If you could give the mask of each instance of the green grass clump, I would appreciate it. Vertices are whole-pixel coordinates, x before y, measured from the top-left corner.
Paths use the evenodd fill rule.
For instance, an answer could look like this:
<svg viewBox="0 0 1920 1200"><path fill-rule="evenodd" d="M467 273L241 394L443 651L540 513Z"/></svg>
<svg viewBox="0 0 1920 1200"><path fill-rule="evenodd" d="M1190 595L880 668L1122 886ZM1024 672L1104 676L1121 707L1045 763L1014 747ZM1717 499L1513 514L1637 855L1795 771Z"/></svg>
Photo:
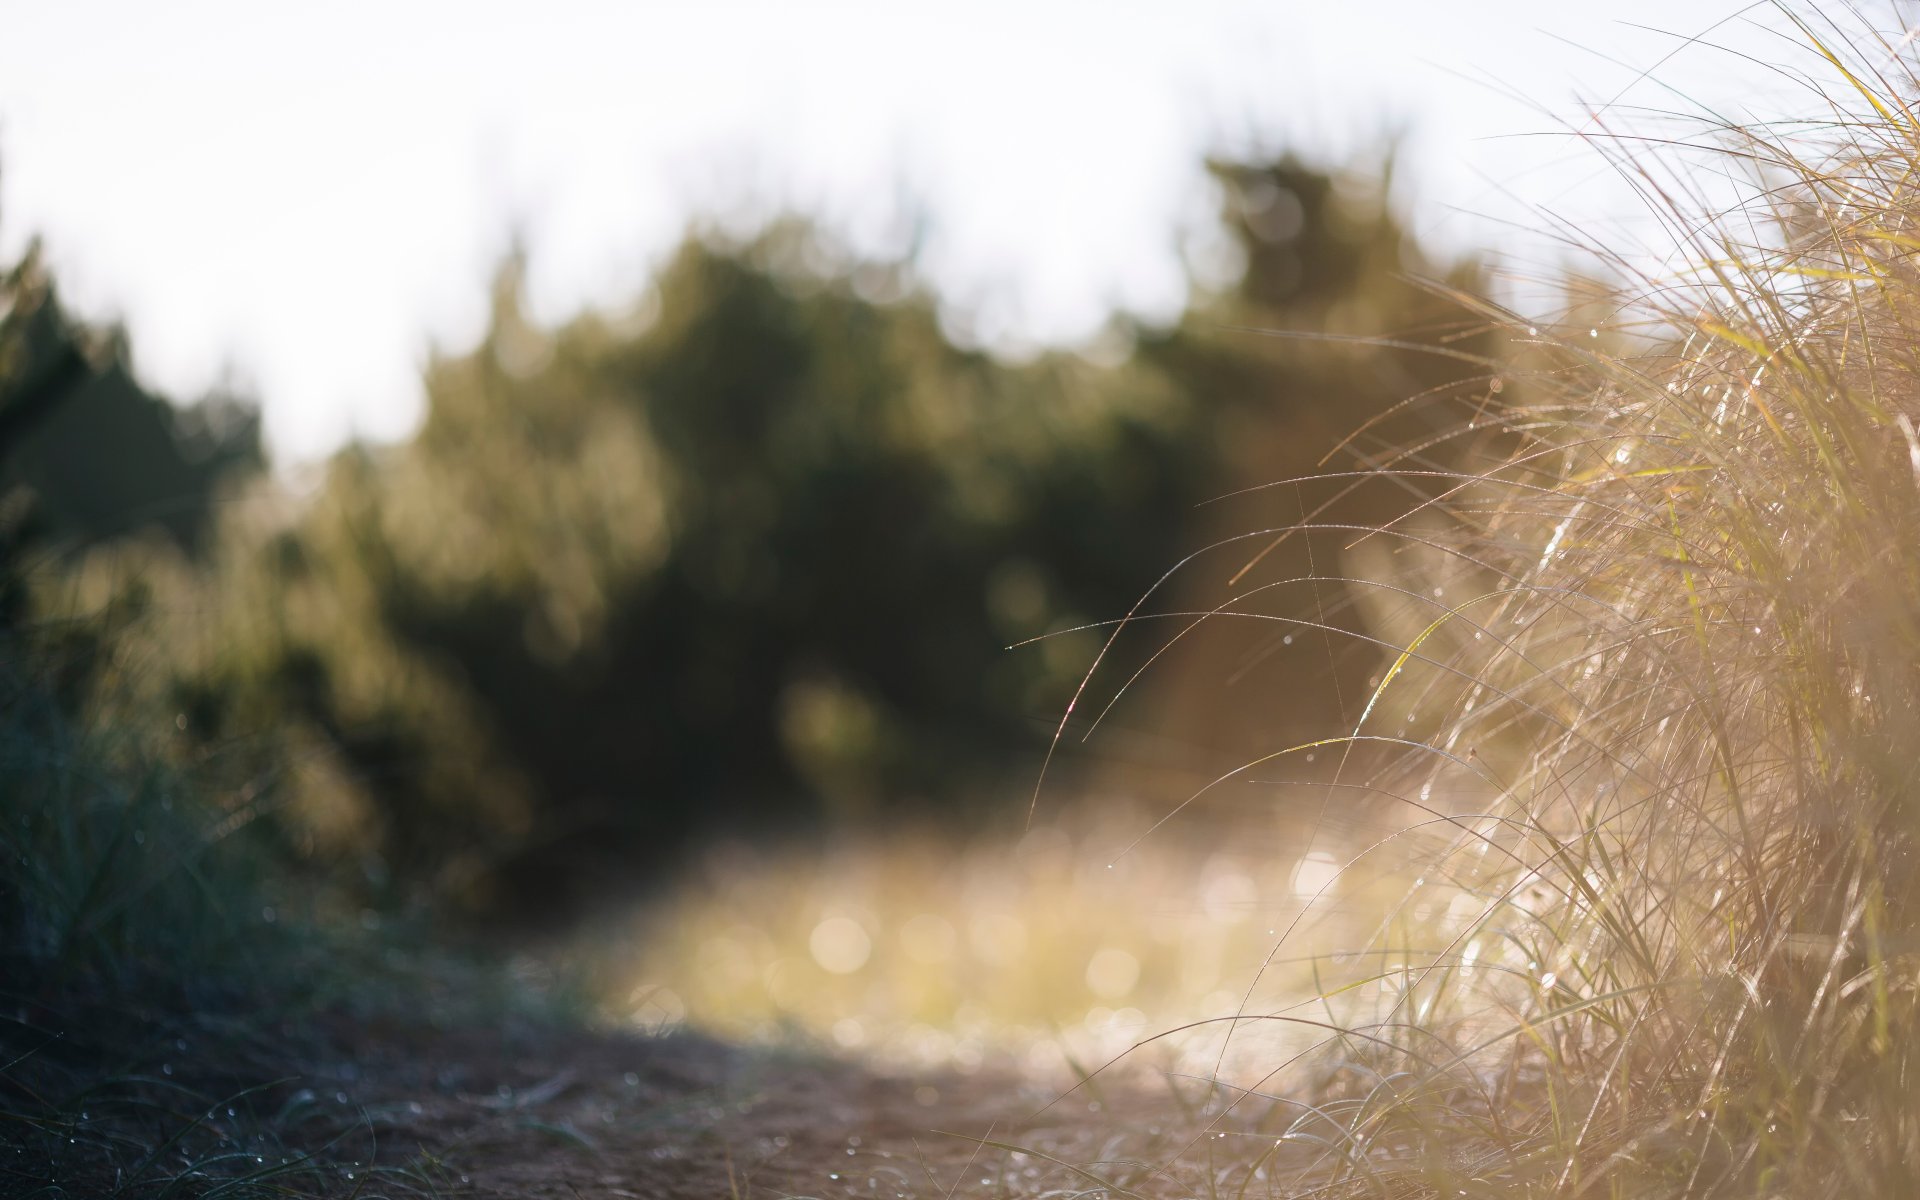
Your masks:
<svg viewBox="0 0 1920 1200"><path fill-rule="evenodd" d="M430 949L399 913L340 913L332 892L293 871L271 812L272 779L234 777L220 764L180 752L177 726L117 708L84 684L99 677L97 628L73 622L0 628L0 1070L0 1196L319 1195L374 1186L381 1195L436 1194L435 1170L380 1146L369 1118L338 1083L315 1093L316 1079L355 1076L353 1037L371 1022L387 1029L517 1021L550 1007L526 988L456 950Z"/></svg>
<svg viewBox="0 0 1920 1200"><path fill-rule="evenodd" d="M1348 586L1378 595L1369 624L1396 637L1359 722L1317 749L1347 757L1323 802L1329 820L1399 826L1376 845L1355 844L1330 895L1370 877L1401 882L1373 947L1424 947L1354 962L1312 1006L1244 1013L1235 1026L1295 1028L1302 1058L1250 1086L1214 1127L1239 1131L1257 1110L1280 1155L1300 1150L1317 1195L1910 1197L1920 1188L1920 567L1920 191L1920 88L1908 43L1867 33L1848 40L1787 13L1806 60L1782 67L1827 107L1818 120L1784 125L1713 123L1650 152L1647 139L1589 134L1664 217L1687 267L1587 307L1605 316L1547 326L1479 302L1511 347L1478 382L1432 402L1459 406L1456 433L1376 466L1439 491L1396 521L1350 534ZM1252 762L1238 776L1282 776L1304 746ZM1268 1104L1291 1087L1318 1098L1311 1106ZM1729 211L1718 194L1731 177L1746 197ZM1300 585L1252 575L1248 587Z"/></svg>
<svg viewBox="0 0 1920 1200"><path fill-rule="evenodd" d="M100 727L81 712L70 677L84 671L46 629L6 629L0 651L0 882L0 1177L9 1194L113 1193L152 1187L202 1160L219 1160L234 1148L213 1146L185 1111L213 1105L188 1082L196 1056L207 1055L220 1035L207 1025L239 1007L269 943L248 926L264 922L259 856L244 845L253 811L248 800L213 812L146 739Z"/></svg>

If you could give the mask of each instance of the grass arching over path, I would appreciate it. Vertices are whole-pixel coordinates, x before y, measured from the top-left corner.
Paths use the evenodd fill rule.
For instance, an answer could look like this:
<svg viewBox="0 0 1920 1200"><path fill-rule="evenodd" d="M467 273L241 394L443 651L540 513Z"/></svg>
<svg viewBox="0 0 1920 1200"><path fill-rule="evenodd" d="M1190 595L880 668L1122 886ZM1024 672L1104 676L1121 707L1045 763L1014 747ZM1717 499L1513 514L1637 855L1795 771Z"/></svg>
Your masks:
<svg viewBox="0 0 1920 1200"><path fill-rule="evenodd" d="M1466 465L1446 468L1438 499L1354 540L1350 564L1396 598L1382 613L1401 645L1344 746L1405 748L1388 768L1345 771L1341 782L1398 813L1407 829L1448 836L1382 923L1377 946L1393 946L1407 915L1470 901L1443 947L1340 982L1314 1016L1329 1026L1322 1047L1251 1085L1300 1097L1308 1107L1275 1136L1318 1145L1302 1188L1337 1176L1363 1195L1903 1196L1920 1186L1919 986L1914 745L1920 744L1920 561L1911 550L1920 506L1920 274L1912 259L1920 243L1920 135L1911 44L1791 15L1801 37L1783 71L1832 83L1814 120L1762 127L1693 120L1672 138L1587 135L1665 216L1683 269L1594 302L1586 319L1547 327L1466 297L1506 334L1510 349L1478 385L1434 403L1457 406ZM1412 446L1377 469L1431 479L1437 467ZM1729 177L1742 203L1723 206Z"/></svg>

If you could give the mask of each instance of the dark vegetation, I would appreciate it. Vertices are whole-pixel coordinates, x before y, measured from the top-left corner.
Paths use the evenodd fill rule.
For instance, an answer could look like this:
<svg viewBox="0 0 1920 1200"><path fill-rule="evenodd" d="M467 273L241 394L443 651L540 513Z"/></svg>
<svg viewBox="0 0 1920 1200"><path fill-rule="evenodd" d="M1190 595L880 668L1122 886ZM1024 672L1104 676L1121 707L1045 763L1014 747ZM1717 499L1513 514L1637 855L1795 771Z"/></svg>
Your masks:
<svg viewBox="0 0 1920 1200"><path fill-rule="evenodd" d="M156 530L188 554L205 552L214 527L219 483L224 476L259 470L264 464L257 414L239 399L215 395L184 411L143 389L131 374L121 333L84 328L63 311L36 246L0 277L0 379L7 386L0 409L0 485L7 497L5 535L12 546L49 539L84 544Z"/></svg>

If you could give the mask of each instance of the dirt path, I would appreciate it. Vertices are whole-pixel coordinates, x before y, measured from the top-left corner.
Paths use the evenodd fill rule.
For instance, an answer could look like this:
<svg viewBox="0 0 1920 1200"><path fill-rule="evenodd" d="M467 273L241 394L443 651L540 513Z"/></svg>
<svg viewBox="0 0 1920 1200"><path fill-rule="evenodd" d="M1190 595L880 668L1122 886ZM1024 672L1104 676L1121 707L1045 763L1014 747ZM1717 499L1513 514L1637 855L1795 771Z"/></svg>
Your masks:
<svg viewBox="0 0 1920 1200"><path fill-rule="evenodd" d="M365 1051L317 1076L294 1099L315 1108L307 1133L330 1145L330 1156L379 1166L374 1176L339 1180L343 1194L393 1193L401 1183L452 1196L546 1198L819 1197L823 1200L1069 1194L1103 1188L1149 1196L1207 1194L1207 1169L1238 1191L1248 1156L1229 1143L1210 1155L1205 1114L1161 1079L1154 1097L1144 1083L1068 1097L995 1073L890 1078L843 1062L733 1048L691 1034L657 1039L549 1032L541 1034L387 1035L360 1041ZM986 1141L1025 1146L1040 1153L1017 1153ZM1154 1169L1172 1157L1180 1160L1170 1172Z"/></svg>

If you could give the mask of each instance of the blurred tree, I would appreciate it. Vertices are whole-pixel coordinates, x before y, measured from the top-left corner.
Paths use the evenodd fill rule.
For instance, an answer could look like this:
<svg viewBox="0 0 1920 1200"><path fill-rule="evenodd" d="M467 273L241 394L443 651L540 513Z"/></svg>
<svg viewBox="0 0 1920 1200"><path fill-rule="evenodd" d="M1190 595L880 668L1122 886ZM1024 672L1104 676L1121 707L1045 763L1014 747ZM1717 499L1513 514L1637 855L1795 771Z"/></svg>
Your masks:
<svg viewBox="0 0 1920 1200"><path fill-rule="evenodd" d="M214 396L189 409L179 409L141 387L128 369L125 340L119 332L87 329L63 311L36 244L0 277L0 490L23 515L29 506L43 535L88 543L154 526L188 552L203 550L212 525L213 508L221 481L230 473L258 470L263 460L256 409L225 396Z"/></svg>
<svg viewBox="0 0 1920 1200"><path fill-rule="evenodd" d="M501 271L489 331L471 354L436 359L427 370L428 415L417 438L391 450L351 449L334 462L321 496L289 526L240 540L222 614L190 653L169 633L181 708L206 737L277 725L318 755L309 807L330 808L348 837L369 836L396 877L497 890L513 908L648 870L698 828L794 826L815 815L872 816L937 795L948 808L1036 743L1037 724L1064 704L1084 656L1002 653L1007 642L1121 608L1174 552L1206 465L1167 389L1060 354L1017 368L950 344L929 298L902 285L907 265L848 262L803 223L784 222L741 248L689 240L660 275L639 318L585 315L554 331L536 328L521 311L518 260ZM897 274L894 303L867 300L877 271Z"/></svg>
<svg viewBox="0 0 1920 1200"><path fill-rule="evenodd" d="M856 262L803 221L778 222L744 245L691 236L630 314L589 313L549 330L525 316L517 256L498 275L489 327L477 348L430 362L425 425L405 446L349 448L334 460L317 495L297 503L256 502L232 523L218 561L164 608L187 616L153 632L152 656L173 664L172 704L195 735L230 749L263 729L293 770L293 805L312 844L357 852L374 882L421 883L514 913L587 899L617 880L644 882L696 832L965 809L968 797L1017 795L1102 637L1074 627L1121 614L1191 544L1245 528L1245 510L1194 504L1229 489L1309 468L1329 444L1411 394L1458 378L1463 367L1369 344L1260 337L1251 327L1331 335L1434 334L1446 306L1403 276L1421 264L1380 200L1288 162L1213 165L1226 197L1225 229L1247 268L1168 330L1132 329L1142 352L1114 367L1058 352L1016 365L955 346L907 263ZM1224 684L1267 651L1242 629L1176 668L1193 686L1143 688L1199 760L1325 725L1324 684L1294 668ZM1339 538L1312 536L1270 556L1262 570L1339 557ZM1199 573L1165 607L1208 603L1228 572ZM1407 419L1383 423L1349 446L1364 456L1407 436ZM1154 646L1129 639L1113 662L1122 680ZM1051 633L1036 651L1004 654L1007 643ZM1337 596L1329 619L1358 624Z"/></svg>
<svg viewBox="0 0 1920 1200"><path fill-rule="evenodd" d="M19 261L0 271L0 637L20 631L34 614L33 592L52 584L50 551L100 546L116 538L155 530L178 550L197 554L208 547L221 488L232 474L258 470L262 460L257 413L234 400L219 397L182 410L138 386L127 367L125 341L118 331L91 329L64 312L35 242ZM61 621L39 633L37 661L52 672L51 692L70 708L81 703L100 665L99 648L112 637L108 622Z"/></svg>

